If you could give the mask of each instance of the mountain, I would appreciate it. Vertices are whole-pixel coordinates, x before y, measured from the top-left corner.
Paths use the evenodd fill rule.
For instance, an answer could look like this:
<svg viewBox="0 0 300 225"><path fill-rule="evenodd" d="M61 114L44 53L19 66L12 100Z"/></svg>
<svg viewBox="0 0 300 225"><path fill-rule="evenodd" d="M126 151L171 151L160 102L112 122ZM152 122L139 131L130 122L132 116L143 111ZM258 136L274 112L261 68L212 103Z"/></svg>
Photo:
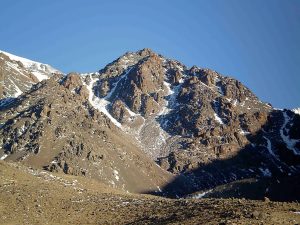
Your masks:
<svg viewBox="0 0 300 225"><path fill-rule="evenodd" d="M286 176L294 177L298 175L300 170L300 117L295 111L275 109L270 104L262 102L249 89L236 79L222 75L215 71L194 66L190 68L175 60L165 58L149 49L145 49L135 52L128 52L97 72L83 74L71 73L65 76L57 73L49 79L23 89L24 94L11 101L2 100L0 121L2 124L0 133L2 150L1 158L10 161L21 161L28 165L51 171L83 176L98 180L112 187L120 188L125 191L161 194L172 196L182 196L203 190L207 190L236 181L251 178L264 179L270 177L279 179ZM21 77L23 73L16 71L16 77ZM8 83L4 88L9 89Z"/></svg>
<svg viewBox="0 0 300 225"><path fill-rule="evenodd" d="M26 59L0 50L0 80L1 84L0 91L0 99L5 98L11 98L18 97L22 93L30 88L34 84L48 78L52 76L53 73L62 73L48 65Z"/></svg>

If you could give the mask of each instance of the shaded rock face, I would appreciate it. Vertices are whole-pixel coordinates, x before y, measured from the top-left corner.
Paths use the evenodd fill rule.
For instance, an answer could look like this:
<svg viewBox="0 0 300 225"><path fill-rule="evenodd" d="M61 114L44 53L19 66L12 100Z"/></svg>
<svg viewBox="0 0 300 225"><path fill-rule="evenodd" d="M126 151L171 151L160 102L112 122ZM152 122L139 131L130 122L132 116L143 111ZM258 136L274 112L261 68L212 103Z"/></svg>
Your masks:
<svg viewBox="0 0 300 225"><path fill-rule="evenodd" d="M48 80L37 84L26 94L2 107L1 121L4 125L1 129L1 138L2 148L10 160L21 160L34 165L42 152L49 152L45 160L38 164L50 170L76 175L95 177L113 186L119 187L128 186L127 190L133 190L136 184L141 191L146 184L155 187L162 184L162 180L168 180L170 175L166 174L146 157L152 158L161 168L179 176L178 182L166 186L166 192L179 194L177 186L186 183L185 189L192 191L209 188L213 186L249 177L280 176L299 173L300 138L299 133L299 115L291 111L273 109L270 104L263 103L246 87L235 79L224 76L215 71L194 66L189 68L175 60L167 59L147 49L136 52L128 52L98 72L87 74L71 73L64 77L57 75ZM130 175L138 176L147 183L143 186L134 182ZM124 181L120 181L119 174L122 169ZM144 171L149 169L151 175ZM116 166L118 173L114 172ZM102 171L100 176L97 171ZM151 179L145 178L149 175Z"/></svg>
<svg viewBox="0 0 300 225"><path fill-rule="evenodd" d="M211 189L217 186L227 184L234 181L252 178L280 179L288 177L299 176L299 171L300 157L299 153L298 139L291 138L292 132L296 127L291 128L291 124L298 123L300 118L286 109L285 111L273 111L269 114L266 122L259 131L253 134L250 133L246 135L245 142L241 143L239 136L234 135L239 140L238 144L230 143L222 145L216 148L210 147L211 143L202 149L198 147L194 150L195 143L190 143L189 152L182 151L174 152L165 157L159 158L158 163L164 168L174 173L181 174L172 182L164 187L163 191L172 196L182 196L200 190L204 190ZM202 151L210 155L209 151L219 154L219 158L204 160ZM185 188L177 190L176 185L183 180L186 182ZM283 132L285 137L289 137L289 141L281 136ZM235 154L231 153L235 150Z"/></svg>

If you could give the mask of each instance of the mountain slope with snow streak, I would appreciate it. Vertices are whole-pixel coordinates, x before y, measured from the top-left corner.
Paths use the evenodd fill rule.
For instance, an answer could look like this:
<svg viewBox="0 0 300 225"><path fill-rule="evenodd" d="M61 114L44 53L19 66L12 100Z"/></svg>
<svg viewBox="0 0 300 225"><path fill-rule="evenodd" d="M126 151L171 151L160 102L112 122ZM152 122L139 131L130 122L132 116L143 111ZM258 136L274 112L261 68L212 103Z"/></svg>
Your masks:
<svg viewBox="0 0 300 225"><path fill-rule="evenodd" d="M32 85L50 77L55 73L62 73L49 65L37 62L21 57L0 50L0 71L1 69L0 78L1 85L0 94L0 99L7 98L15 98L24 92L30 89Z"/></svg>
<svg viewBox="0 0 300 225"><path fill-rule="evenodd" d="M285 156L292 153L290 142L293 141L293 149L299 149L296 145L300 139L300 137L282 136L281 131L283 126L293 126L291 122L299 119L293 117L288 125L282 117L281 111L272 108L269 104L261 102L249 89L235 79L223 76L215 71L200 68L195 66L190 69L175 60L165 58L147 49L132 53L127 53L108 65L93 76L93 83L89 89L90 93L101 100L96 108L100 106L101 101L105 102L105 113L112 122L134 138L131 139L136 141L146 154L158 162L161 167L173 173L180 174L193 174L195 183L189 185L199 187L201 182L206 189L216 182L220 184L255 175L264 177L269 170L271 174L277 173L274 168L281 173L295 173L294 165L298 165L299 158L289 160L295 156ZM253 162L261 162L263 166L254 164L247 167L233 163L232 167L215 175L207 172L195 173L201 164L207 164L217 160L226 160L240 154L239 151L255 151ZM247 160L246 156L241 156L241 160ZM283 132L291 132L288 128Z"/></svg>
<svg viewBox="0 0 300 225"><path fill-rule="evenodd" d="M180 190L176 181L164 187L160 186L156 189L174 196L181 196L189 192L210 189L217 185L247 178L273 176L292 176L300 172L300 134L299 130L300 117L291 110L280 110L273 108L270 104L261 102L249 89L236 79L222 75L215 71L194 66L190 68L175 60L165 58L149 49L145 49L135 52L128 52L97 72L86 74L71 73L60 78L55 78L40 83L18 100L28 99L28 104L33 106L29 110L35 110L26 120L41 121L40 130L33 134L34 129L29 130L28 137L35 140L20 141L14 144L14 139L27 132L14 126L19 120L8 120L19 114L10 115L13 110L23 111L19 100L10 112L3 110L4 117L0 117L2 126L2 145L4 160L10 160L20 153L26 152L26 156L46 151L41 142L45 127L50 127L51 132L46 137L54 134L63 144L58 151L55 159L51 158L49 170L57 170L78 175L94 174L94 169L90 170L89 163L95 166L102 161L102 155L94 154L90 149L99 150L97 146L90 147L90 143L98 142L99 135L106 147L120 153L119 157L122 161L127 153L120 146L115 147L113 139L108 141L101 127L105 127L112 134L122 137L120 143L130 143L142 150L144 155L157 163L161 169L177 175L180 184L184 180L186 187ZM18 66L23 67L27 70L21 62L10 60L8 56L0 53L1 57L6 59L2 68L19 75L15 79L26 76ZM113 167L104 172L109 174L111 185L116 186L121 179L122 170ZM10 96L15 97L24 90L12 79L11 88L15 92ZM56 95L54 89L60 94L59 102L49 104L44 107L39 106ZM59 127L53 127L53 117L56 113L67 120L60 123ZM86 141L82 142L80 134L78 137L83 145L72 140L80 131L85 133ZM74 125L65 130L65 121L73 121ZM109 159L106 165L117 165ZM54 88L43 89L45 83ZM38 99L33 105L31 95ZM25 65L30 69L30 62L24 61ZM42 96L35 96L37 91L41 92ZM30 73L34 79L38 82L34 74ZM53 109L59 106L62 111ZM6 64L11 64L9 70ZM100 127L94 129L95 124ZM84 116L88 121L82 120Z"/></svg>

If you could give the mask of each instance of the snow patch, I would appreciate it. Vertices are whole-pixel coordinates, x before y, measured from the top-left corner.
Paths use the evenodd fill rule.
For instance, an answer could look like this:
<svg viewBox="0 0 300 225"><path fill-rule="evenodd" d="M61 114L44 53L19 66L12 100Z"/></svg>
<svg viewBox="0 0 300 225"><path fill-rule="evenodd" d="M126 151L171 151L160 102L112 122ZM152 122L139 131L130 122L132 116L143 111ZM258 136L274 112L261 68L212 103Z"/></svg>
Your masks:
<svg viewBox="0 0 300 225"><path fill-rule="evenodd" d="M124 103L125 104L125 108L131 117L134 117L141 116L141 115L134 112Z"/></svg>
<svg viewBox="0 0 300 225"><path fill-rule="evenodd" d="M216 85L218 92L221 96L224 96L225 95L223 89L222 91L222 87L220 85ZM216 82L219 82L221 80L218 78L217 77Z"/></svg>
<svg viewBox="0 0 300 225"><path fill-rule="evenodd" d="M39 72L35 71L36 72L32 72L39 81L40 82L41 81L50 78L48 76Z"/></svg>
<svg viewBox="0 0 300 225"><path fill-rule="evenodd" d="M167 114L175 107L176 107L177 103L176 102L176 98L182 85L182 83L181 83L173 88L172 90L171 88L171 84L165 81L163 83L167 90L167 94L168 100L166 102L166 107L165 105L162 109L158 114L158 116L162 115L166 115Z"/></svg>
<svg viewBox="0 0 300 225"><path fill-rule="evenodd" d="M162 191L158 185L157 187L158 191L161 192L162 192Z"/></svg>
<svg viewBox="0 0 300 225"><path fill-rule="evenodd" d="M171 84L165 81L163 83L166 88L167 88L168 94L168 95L172 95L174 92L173 90L172 92L171 85Z"/></svg>
<svg viewBox="0 0 300 225"><path fill-rule="evenodd" d="M260 168L258 169L262 172L263 176L267 177L271 177L272 175L272 174L268 168L262 169L264 168Z"/></svg>
<svg viewBox="0 0 300 225"><path fill-rule="evenodd" d="M267 148L270 154L273 156L277 158L272 149L271 141L266 137L264 135L263 137L267 142Z"/></svg>
<svg viewBox="0 0 300 225"><path fill-rule="evenodd" d="M5 154L1 156L0 160L3 160L8 157L8 154Z"/></svg>
<svg viewBox="0 0 300 225"><path fill-rule="evenodd" d="M24 124L19 128L21 129L18 129L18 136L24 135L23 134L26 130L26 128Z"/></svg>
<svg viewBox="0 0 300 225"><path fill-rule="evenodd" d="M200 193L194 196L193 195L193 199L198 199L202 198L209 193L213 191L211 190L213 189L209 190L205 192Z"/></svg>
<svg viewBox="0 0 300 225"><path fill-rule="evenodd" d="M247 131L244 131L242 128L239 133L242 135L247 135L251 133Z"/></svg>
<svg viewBox="0 0 300 225"><path fill-rule="evenodd" d="M17 97L23 93L15 83L10 79L9 78L10 82L14 85L15 92L14 97Z"/></svg>
<svg viewBox="0 0 300 225"><path fill-rule="evenodd" d="M294 113L300 115L300 107L298 108L296 108L292 110Z"/></svg>
<svg viewBox="0 0 300 225"><path fill-rule="evenodd" d="M284 121L284 122L280 130L280 134L282 139L285 143L288 149L292 150L295 155L300 155L300 151L295 148L295 144L300 140L290 139L290 138L288 134L289 130L286 126L288 123L290 119L286 112L281 112L283 113Z"/></svg>
<svg viewBox="0 0 300 225"><path fill-rule="evenodd" d="M237 100L236 98L233 103L234 106L236 106L238 101Z"/></svg>
<svg viewBox="0 0 300 225"><path fill-rule="evenodd" d="M28 74L24 73L24 69L32 73L39 81L39 82L50 77L52 73L62 73L49 65L34 61L11 54L0 50L0 53L2 53L8 56L11 60L20 62L23 64L24 68L20 67L17 63L6 62L7 65L17 71L22 75L27 77L27 75Z"/></svg>
<svg viewBox="0 0 300 225"><path fill-rule="evenodd" d="M113 170L113 173L116 180L119 181L119 174L117 170Z"/></svg>
<svg viewBox="0 0 300 225"><path fill-rule="evenodd" d="M220 118L218 114L219 114L218 105L219 103L215 100L213 100L214 106L213 105L214 113L214 117L215 121L219 123L220 124L224 124L223 120Z"/></svg>
<svg viewBox="0 0 300 225"><path fill-rule="evenodd" d="M215 113L214 112L214 117L216 121L220 124L224 124L224 123L220 117Z"/></svg>
<svg viewBox="0 0 300 225"><path fill-rule="evenodd" d="M119 80L115 83L113 84L114 86L111 90L104 98L100 98L95 95L93 91L93 86L96 81L96 79L93 79L91 75L89 75L91 79L91 81L89 85L86 85L89 92L89 101L92 105L92 106L105 114L117 127L121 128L122 126L109 112L107 108L111 103L111 102L107 100L112 96L115 90L118 85L118 83L126 77L130 71L129 69L124 75L120 76Z"/></svg>
<svg viewBox="0 0 300 225"><path fill-rule="evenodd" d="M56 159L50 162L52 164L57 164L58 162Z"/></svg>
<svg viewBox="0 0 300 225"><path fill-rule="evenodd" d="M2 53L8 56L11 60L18 61L22 63L26 69L33 70L33 71L40 70L51 73L59 73L61 72L55 69L49 65L34 61L21 57L8 53L4 51L0 50L0 53Z"/></svg>

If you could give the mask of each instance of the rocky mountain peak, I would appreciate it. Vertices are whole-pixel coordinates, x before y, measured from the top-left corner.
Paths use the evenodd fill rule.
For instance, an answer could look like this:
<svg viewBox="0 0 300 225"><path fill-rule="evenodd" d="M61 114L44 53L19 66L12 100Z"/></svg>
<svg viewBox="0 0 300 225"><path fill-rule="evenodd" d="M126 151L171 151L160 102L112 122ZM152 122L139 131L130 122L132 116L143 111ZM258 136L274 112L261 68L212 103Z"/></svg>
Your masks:
<svg viewBox="0 0 300 225"><path fill-rule="evenodd" d="M156 55L158 54L156 53L151 49L149 48L144 48L144 49L137 51L137 54L141 55L143 57L151 56Z"/></svg>
<svg viewBox="0 0 300 225"><path fill-rule="evenodd" d="M177 174L180 178L178 182L182 184L182 178L190 192L250 177L283 176L299 173L300 156L299 115L292 111L274 109L268 104L260 101L249 89L236 79L222 75L215 71L195 66L189 68L176 60L166 58L147 48L136 52L128 52L97 72L84 74L72 72L65 76L57 74L47 80L28 87L26 93L11 102L4 101L1 110L1 141L4 156L11 160L19 160L42 167L52 171L60 171L70 174L94 177L112 186L123 187L125 191L134 189L130 175L138 176L154 189L166 179L170 179L170 173ZM15 76L20 77L22 65L12 60ZM170 186L166 192L184 195L177 187ZM8 58L2 57L4 68L11 74L11 70L6 67ZM128 165L133 168L131 174L127 173ZM139 184L140 189L146 187ZM161 167L155 166L154 161ZM99 175L99 170L104 172Z"/></svg>

